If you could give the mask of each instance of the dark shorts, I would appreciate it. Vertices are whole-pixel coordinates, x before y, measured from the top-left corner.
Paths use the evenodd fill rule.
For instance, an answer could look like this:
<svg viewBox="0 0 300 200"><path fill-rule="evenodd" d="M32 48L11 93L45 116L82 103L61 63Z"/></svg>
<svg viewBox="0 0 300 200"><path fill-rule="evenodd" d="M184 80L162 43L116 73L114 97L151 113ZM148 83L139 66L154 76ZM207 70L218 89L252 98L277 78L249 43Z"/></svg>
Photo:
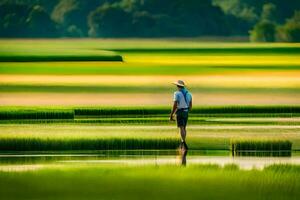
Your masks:
<svg viewBox="0 0 300 200"><path fill-rule="evenodd" d="M184 128L187 124L188 118L188 111L184 111L178 110L176 113L177 126L180 127L184 126Z"/></svg>

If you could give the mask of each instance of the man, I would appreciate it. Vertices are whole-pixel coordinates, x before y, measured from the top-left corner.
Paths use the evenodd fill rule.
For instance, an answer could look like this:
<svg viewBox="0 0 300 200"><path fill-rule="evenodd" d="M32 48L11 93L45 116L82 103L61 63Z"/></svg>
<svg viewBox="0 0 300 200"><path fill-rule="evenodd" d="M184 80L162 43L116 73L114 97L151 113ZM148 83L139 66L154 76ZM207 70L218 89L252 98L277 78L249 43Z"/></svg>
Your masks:
<svg viewBox="0 0 300 200"><path fill-rule="evenodd" d="M190 92L185 88L185 82L181 80L177 80L179 81L172 83L177 86L178 92L177 90L174 94L174 102L171 114L170 115L170 121L175 121L173 117L176 112L176 116L177 126L178 126L180 130L181 140L181 148L188 149L188 147L185 141L186 139L186 127L188 119L188 114L189 112L192 108L192 96Z"/></svg>

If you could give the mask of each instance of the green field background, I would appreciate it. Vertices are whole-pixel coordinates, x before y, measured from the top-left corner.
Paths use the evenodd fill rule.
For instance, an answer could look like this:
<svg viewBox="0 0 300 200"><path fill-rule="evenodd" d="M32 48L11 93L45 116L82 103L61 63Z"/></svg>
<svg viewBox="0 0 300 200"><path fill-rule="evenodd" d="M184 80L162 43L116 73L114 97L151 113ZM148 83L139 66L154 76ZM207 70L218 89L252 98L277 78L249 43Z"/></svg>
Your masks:
<svg viewBox="0 0 300 200"><path fill-rule="evenodd" d="M300 73L300 45L296 43L259 44L220 42L206 42L196 40L158 39L154 40L144 39L88 39L82 40L68 39L42 40L1 40L0 63L0 100L3 105L22 105L17 98L24 97L23 105L118 105L167 105L172 102L172 94L175 89L170 82L180 79L184 79L195 98L194 105L228 105L232 104L251 105L299 104ZM102 60L104 56L112 56L112 60ZM90 61L86 60L88 56L94 57ZM19 62L25 57L27 62ZM113 60L120 56L123 60ZM71 53L73 57L66 59ZM105 100L110 97L111 101Z"/></svg>

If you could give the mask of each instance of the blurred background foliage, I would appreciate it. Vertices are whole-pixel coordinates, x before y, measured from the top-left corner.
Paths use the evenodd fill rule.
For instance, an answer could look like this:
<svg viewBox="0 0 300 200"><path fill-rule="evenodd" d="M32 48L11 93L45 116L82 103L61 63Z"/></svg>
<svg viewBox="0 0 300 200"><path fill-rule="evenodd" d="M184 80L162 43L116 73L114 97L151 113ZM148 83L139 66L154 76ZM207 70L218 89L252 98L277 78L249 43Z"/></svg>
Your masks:
<svg viewBox="0 0 300 200"><path fill-rule="evenodd" d="M140 37L190 37L213 36L242 36L249 37L251 41L264 42L300 42L300 1L292 0L176 0L63 0L0 0L0 37L39 37L43 38L54 37L99 37L104 38L109 37L113 38Z"/></svg>

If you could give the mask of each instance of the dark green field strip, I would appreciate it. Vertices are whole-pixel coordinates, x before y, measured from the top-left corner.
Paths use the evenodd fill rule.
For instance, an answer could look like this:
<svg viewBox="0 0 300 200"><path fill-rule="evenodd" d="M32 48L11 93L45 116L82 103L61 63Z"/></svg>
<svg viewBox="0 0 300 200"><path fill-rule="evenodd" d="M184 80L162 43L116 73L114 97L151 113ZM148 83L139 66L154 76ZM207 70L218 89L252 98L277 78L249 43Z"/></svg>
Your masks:
<svg viewBox="0 0 300 200"><path fill-rule="evenodd" d="M13 119L9 120L0 120L0 124L73 124L75 122L74 119Z"/></svg>
<svg viewBox="0 0 300 200"><path fill-rule="evenodd" d="M170 122L168 117L160 118L154 117L152 118L102 118L74 119L76 120L70 119L22 119L4 120L0 120L0 124L90 124L113 125L171 125L175 125L175 122ZM286 120L282 121L274 119L275 120L265 120L262 118L259 120L243 119L237 119L228 121L221 118L216 119L212 118L196 117L190 117L188 124L197 125L213 125L211 126L220 125L250 125L248 126L262 125L266 126L271 125L294 126L300 126L300 121Z"/></svg>
<svg viewBox="0 0 300 200"><path fill-rule="evenodd" d="M0 62L43 62L66 61L123 61L122 56L110 51L96 50L62 49L61 48L55 49L41 49L23 48L19 49L17 48L13 49L10 48L6 49L0 49Z"/></svg>
<svg viewBox="0 0 300 200"><path fill-rule="evenodd" d="M54 65L49 62L38 62L40 63L32 62L25 63L9 62L0 62L0 74L28 74L67 75L93 75L97 74L106 75L180 75L184 74L186 75L205 74L226 73L235 72L233 73L242 72L267 72L287 70L292 71L300 71L300 65L294 65L286 64L278 66L279 65L270 65L256 66L244 64L241 66L236 66L234 63L230 66L214 65L206 66L208 65L186 64L179 65L163 64L165 65L157 64L149 64L141 63L143 64L119 63L111 64L111 63L107 66L103 63L99 62L98 64L89 65L86 61L79 64L65 65L65 63L63 62Z"/></svg>
<svg viewBox="0 0 300 200"><path fill-rule="evenodd" d="M65 139L45 138L47 139L37 138L0 138L0 151L46 151L69 150L102 150L141 149L174 149L178 148L180 142L179 139L171 138L109 138L105 139L101 138L93 138Z"/></svg>
<svg viewBox="0 0 300 200"><path fill-rule="evenodd" d="M94 86L96 85L88 86L79 86L73 85L75 86L53 85L12 85L14 84L5 85L0 84L0 92L25 92L48 93L160 93L173 92L173 89L169 87L159 86L100 86ZM237 93L241 94L248 93L262 93L281 94L292 93L292 94L300 92L300 88L273 88L267 87L269 88L253 87L249 88L245 87L200 87L202 86L196 87L193 86L188 88L192 91L195 92L203 93L201 92L210 93L220 92L225 93Z"/></svg>
<svg viewBox="0 0 300 200"><path fill-rule="evenodd" d="M111 120L116 122L119 120L123 120L139 122L153 121L157 122L166 120L167 116L170 112L170 107L97 107L60 107L55 108L31 107L0 107L0 120L27 120L37 119L35 120L44 119L78 119L85 123L86 117L88 117L87 121L102 122ZM263 116L284 117L282 116L291 117L299 116L300 112L300 106L213 106L207 107L194 107L191 113L191 119L196 119L202 121L201 117L215 117L213 116L222 117L223 114L227 118L231 116L235 117L244 116L252 117ZM231 123L230 121L225 123Z"/></svg>
<svg viewBox="0 0 300 200"><path fill-rule="evenodd" d="M252 117L261 118L287 118L300 117L300 113L222 113L216 114L218 113L213 114L199 113L195 114L192 110L189 116L194 117L220 118L254 118ZM169 115L164 115L167 116Z"/></svg>
<svg viewBox="0 0 300 200"><path fill-rule="evenodd" d="M260 47L256 48L246 47L221 47L215 48L211 47L201 48L170 48L166 47L154 48L117 48L107 49L114 51L122 53L135 53L133 54L142 53L163 53L170 54L175 53L175 54L179 53L194 54L213 54L211 55L218 54L262 54L295 54L299 54L300 56L300 45L299 47L293 46L295 47L276 47L272 46L274 47Z"/></svg>
<svg viewBox="0 0 300 200"><path fill-rule="evenodd" d="M292 113L300 113L300 106L293 106L214 106L198 107L194 107L191 112L193 114L244 114L242 113L250 114L254 114L261 113L259 114L272 113L285 113L283 114ZM74 108L75 116L86 115L108 116L121 115L145 115L166 114L170 114L170 107L130 107L108 108L110 107L104 108L91 107L89 108Z"/></svg>
<svg viewBox="0 0 300 200"><path fill-rule="evenodd" d="M3 120L7 120L22 119L26 120L31 119L74 119L74 111L72 110L65 110L61 109L63 110L40 110L42 111L36 110L9 110L11 111L0 110L0 121Z"/></svg>
<svg viewBox="0 0 300 200"><path fill-rule="evenodd" d="M189 113L189 117L196 118L287 118L300 117L300 113L233 113L227 114L229 113L222 114L224 113L215 114L195 113L193 113L193 111ZM170 114L149 114L147 115L138 114L134 115L75 115L75 119L86 119L107 118L153 118L157 117L162 118L168 118Z"/></svg>
<svg viewBox="0 0 300 200"><path fill-rule="evenodd" d="M121 138L49 138L21 137L17 138L0 138L0 152L2 153L24 151L82 151L113 150L165 150L163 149L174 150L178 148L180 143L179 138L170 138L166 137L154 138L130 138L132 137ZM273 152L281 152L283 153L289 151L290 154L292 150L296 150L300 147L292 147L292 141L258 141L254 142L251 140L245 140L242 142L231 143L229 139L199 138L190 136L187 140L191 150L213 150L232 151L234 147L234 152L248 152L248 153L256 151Z"/></svg>
<svg viewBox="0 0 300 200"><path fill-rule="evenodd" d="M231 150L235 152L242 151L291 151L292 149L292 142L287 140L247 140L243 139L245 140L235 140L231 141Z"/></svg>
<svg viewBox="0 0 300 200"><path fill-rule="evenodd" d="M122 62L123 60L122 56L118 55L112 56L66 56L63 55L59 56L60 55L53 56L49 55L45 56L38 56L40 55L34 56L8 56L10 55L5 56L1 56L1 53L0 56L0 62L48 62L67 61L113 61Z"/></svg>
<svg viewBox="0 0 300 200"><path fill-rule="evenodd" d="M293 126L300 125L300 121L292 121L294 120L288 121L269 120L265 120L263 119L254 121L252 120L241 120L237 119L230 121L225 120L221 119L207 118L196 118L190 117L188 122L189 124L200 125L289 125ZM112 118L90 119L76 119L73 123L102 124L147 124L151 124L155 125L160 124L175 124L175 122L170 122L168 117L160 118L156 117L158 118Z"/></svg>

